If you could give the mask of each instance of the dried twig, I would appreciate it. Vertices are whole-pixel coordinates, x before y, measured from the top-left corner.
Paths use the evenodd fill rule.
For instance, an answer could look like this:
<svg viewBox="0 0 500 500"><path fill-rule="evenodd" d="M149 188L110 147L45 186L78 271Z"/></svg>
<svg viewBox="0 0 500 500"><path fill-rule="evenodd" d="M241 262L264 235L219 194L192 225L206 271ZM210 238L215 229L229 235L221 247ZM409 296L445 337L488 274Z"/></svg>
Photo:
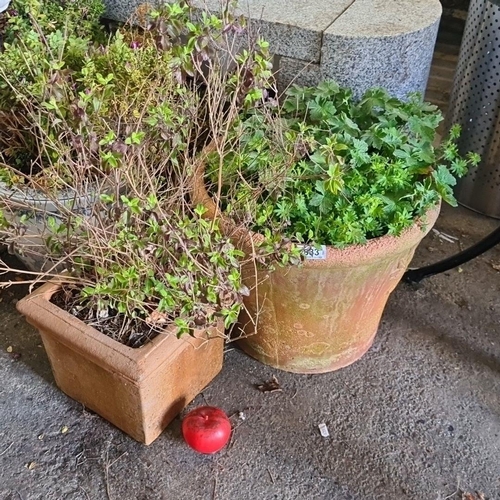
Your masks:
<svg viewBox="0 0 500 500"><path fill-rule="evenodd" d="M106 451L105 472L105 477L106 491L108 500L112 500L109 483L109 445Z"/></svg>
<svg viewBox="0 0 500 500"><path fill-rule="evenodd" d="M13 445L14 443L13 441L9 446L0 453L0 456L4 455Z"/></svg>
<svg viewBox="0 0 500 500"><path fill-rule="evenodd" d="M216 468L214 475L214 481L212 495L212 500L215 500L217 495L218 482L219 468L217 461L215 464Z"/></svg>
<svg viewBox="0 0 500 500"><path fill-rule="evenodd" d="M449 495L444 498L443 500L450 500L448 499L452 498L457 495L460 491L460 480L461 479L457 478L457 487L456 491Z"/></svg>
<svg viewBox="0 0 500 500"><path fill-rule="evenodd" d="M275 482L275 480L268 466L267 471L270 477L272 483L274 484Z"/></svg>
<svg viewBox="0 0 500 500"><path fill-rule="evenodd" d="M450 243L454 243L459 242L459 238L453 236L439 231L437 229L433 228L432 231L441 239Z"/></svg>
<svg viewBox="0 0 500 500"><path fill-rule="evenodd" d="M214 482L212 495L212 499L215 500L216 498L218 482L218 478L217 473L214 478Z"/></svg>
<svg viewBox="0 0 500 500"><path fill-rule="evenodd" d="M109 463L109 447L111 443L112 442L108 442L108 445L106 450L104 470L105 474L106 491L108 499L108 500L112 500L109 479L109 469L119 460L124 456L128 454L128 452L123 453L111 463Z"/></svg>
<svg viewBox="0 0 500 500"><path fill-rule="evenodd" d="M79 487L83 492L88 500L91 500L89 495L87 491L81 486L79 484Z"/></svg>
<svg viewBox="0 0 500 500"><path fill-rule="evenodd" d="M129 454L127 453L129 452L125 452L123 453L110 464L109 463L109 468L113 465L124 456Z"/></svg>

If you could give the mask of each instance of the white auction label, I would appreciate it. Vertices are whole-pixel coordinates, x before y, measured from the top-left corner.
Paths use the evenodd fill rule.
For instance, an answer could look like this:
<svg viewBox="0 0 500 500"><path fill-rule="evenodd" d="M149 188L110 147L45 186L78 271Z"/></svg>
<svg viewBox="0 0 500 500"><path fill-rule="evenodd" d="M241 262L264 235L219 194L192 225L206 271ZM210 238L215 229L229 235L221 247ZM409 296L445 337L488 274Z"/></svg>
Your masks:
<svg viewBox="0 0 500 500"><path fill-rule="evenodd" d="M326 259L327 253L327 249L325 245L318 246L308 245L302 245L302 252L306 259L307 260L322 260Z"/></svg>

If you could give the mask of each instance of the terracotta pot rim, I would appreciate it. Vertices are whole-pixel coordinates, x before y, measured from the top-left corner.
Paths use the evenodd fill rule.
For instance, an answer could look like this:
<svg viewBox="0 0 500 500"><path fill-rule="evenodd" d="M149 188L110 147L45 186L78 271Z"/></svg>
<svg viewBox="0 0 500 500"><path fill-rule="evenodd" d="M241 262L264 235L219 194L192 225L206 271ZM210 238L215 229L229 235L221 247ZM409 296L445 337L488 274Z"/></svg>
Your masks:
<svg viewBox="0 0 500 500"><path fill-rule="evenodd" d="M200 330L195 332L194 336L184 336L179 339L176 335L178 329L174 326L168 327L164 333L158 335L142 347L134 348L125 345L99 331L51 302L50 297L61 287L61 278L54 278L46 283L29 295L20 300L16 305L17 310L35 327L57 337L60 342L68 346L75 346L78 351L85 353L102 365L122 372L124 376L134 382L144 377L138 374L134 367L143 362L149 357L158 355L158 351L165 352L171 352L191 346L198 348L205 342L212 340L202 338L204 331ZM113 353L113 359L111 363L98 354L100 349L104 349Z"/></svg>
<svg viewBox="0 0 500 500"><path fill-rule="evenodd" d="M427 234L437 218L441 208L441 200L434 206L429 208L424 216L416 218L413 224L397 236L387 234L367 240L366 244L352 244L342 248L326 245L326 258L319 260L304 260L300 267L309 268L328 267L334 264L358 265L365 261L369 261L386 256L391 259L391 254L400 252L419 241ZM228 217L221 213L214 201L208 192L204 181L205 161L206 155L213 151L214 147L213 142L201 153L194 167L191 187L193 202L204 206L207 210L205 217L210 218L218 218L223 232L228 236L237 240L247 253L252 253L252 249L264 239L263 235L237 226Z"/></svg>

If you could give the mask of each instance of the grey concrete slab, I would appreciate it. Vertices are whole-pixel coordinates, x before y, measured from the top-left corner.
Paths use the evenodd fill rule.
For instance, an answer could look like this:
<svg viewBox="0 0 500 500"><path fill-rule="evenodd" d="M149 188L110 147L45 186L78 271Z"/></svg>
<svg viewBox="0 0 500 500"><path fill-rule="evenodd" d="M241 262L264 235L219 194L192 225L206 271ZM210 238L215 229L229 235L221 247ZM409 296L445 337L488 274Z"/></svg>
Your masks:
<svg viewBox="0 0 500 500"><path fill-rule="evenodd" d="M259 27L263 37L269 41L272 51L276 54L308 62L319 62L323 32L352 4L354 0L290 0L286 1L252 0L237 0L236 13L252 20L254 26ZM194 5L201 8L205 7L212 11L220 9L221 0L195 0Z"/></svg>
<svg viewBox="0 0 500 500"><path fill-rule="evenodd" d="M136 10L138 6L144 3L140 0L104 0L104 4L106 5L105 17L114 20L123 22L129 20ZM155 1L150 3L155 4Z"/></svg>
<svg viewBox="0 0 500 500"><path fill-rule="evenodd" d="M342 85L352 88L358 97L371 87L380 86L386 88L391 94L404 99L408 93L418 91L423 93L426 87L441 13L441 6L438 0L398 0L390 2L383 0L356 0L343 15L337 18L324 33L321 66L324 77L335 79Z"/></svg>
<svg viewBox="0 0 500 500"><path fill-rule="evenodd" d="M252 32L259 31L263 37L269 41L272 53L284 59L279 69L282 73L278 78L281 87L286 86L292 79L301 85L308 85L322 79L336 79L340 84L352 88L357 98L369 87L381 86L397 97L404 98L410 92L425 91L440 17L442 9L439 0L333 0L296 0L273 2L266 0L237 0L235 12L248 18ZM127 19L142 0L106 0L107 16L119 20ZM193 6L219 12L226 4L220 0L193 0ZM302 63L319 65L319 72L312 66L306 71L297 71L298 65Z"/></svg>
<svg viewBox="0 0 500 500"><path fill-rule="evenodd" d="M313 86L318 84L322 79L321 69L319 64L309 63L305 61L286 57L279 57L276 72L276 76L278 88L282 93L285 90L291 85L296 84L300 85Z"/></svg>
<svg viewBox="0 0 500 500"><path fill-rule="evenodd" d="M383 0L355 0L344 13L340 16L325 30L325 34L349 37L393 37L419 31L433 25L441 16L442 8L439 0L394 0L390 2Z"/></svg>
<svg viewBox="0 0 500 500"><path fill-rule="evenodd" d="M321 49L322 34L334 21L351 4L352 0L295 0L272 2L265 0L238 0L235 4L235 15L242 15L251 21L251 25L254 29L258 29L262 35L270 44L273 53L310 62L319 62ZM127 19L142 2L141 0L106 0L107 9L106 16L112 19L123 20ZM220 11L227 4L218 0L195 0L191 3L196 7L214 12Z"/></svg>
<svg viewBox="0 0 500 500"><path fill-rule="evenodd" d="M218 405L231 415L234 431L230 446L215 456L199 456L187 448L180 435L180 419L176 419L151 447L142 446L58 391L53 382L48 362L36 332L15 312L14 302L24 291L2 290L0 306L0 500L102 500L106 499L149 500L193 499L244 500L267 499L290 500L381 500L462 499L461 491L482 491L487 499L500 499L500 273L493 266L500 265L500 248L496 248L459 269L427 280L417 290L401 283L391 297L374 345L364 358L347 368L331 374L302 376L280 372L257 363L229 345L223 371L189 408L205 404ZM437 230L459 238L458 244L448 242L432 231L418 250L414 263L433 262L470 244L497 226L497 222L463 209L445 209L437 224ZM265 395L254 386L276 376L284 391ZM331 437L321 438L317 425L326 422ZM22 357L15 359L6 351L9 346ZM244 411L245 421L237 416Z"/></svg>

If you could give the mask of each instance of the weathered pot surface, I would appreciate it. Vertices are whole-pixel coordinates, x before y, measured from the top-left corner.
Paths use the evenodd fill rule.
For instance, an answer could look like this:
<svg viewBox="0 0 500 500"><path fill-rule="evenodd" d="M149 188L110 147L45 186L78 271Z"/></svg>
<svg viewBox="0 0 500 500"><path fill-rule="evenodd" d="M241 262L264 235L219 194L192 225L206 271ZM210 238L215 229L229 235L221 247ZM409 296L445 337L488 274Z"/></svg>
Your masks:
<svg viewBox="0 0 500 500"><path fill-rule="evenodd" d="M238 344L244 351L259 361L282 370L299 373L322 373L337 370L350 364L362 357L372 345L381 317L389 296L401 279L409 264L419 243L434 225L440 210L440 203L398 237L386 236L370 240L364 245L353 245L344 249L326 247L324 258L316 260L307 260L299 267L277 268L273 273L257 270L253 262L243 267L245 285L253 292L244 299L245 308L240 317L240 333ZM207 210L205 216L211 218L218 217L223 231L248 254L264 239L262 235L246 231L221 214L206 189L203 176L205 158L203 153L195 166L192 179L191 194L194 203L204 205ZM213 148L211 144L207 149L208 154Z"/></svg>
<svg viewBox="0 0 500 500"><path fill-rule="evenodd" d="M247 266L244 273L246 285L254 291L244 300L248 313L243 314L240 323L243 337L238 341L239 346L247 353L261 362L286 371L301 373L321 373L340 369L359 359L372 345L385 306L389 296L401 279L414 254L415 249L434 224L439 213L439 206L427 212L425 219L416 223L399 237L385 236L371 240L365 245L355 245L342 249L327 247L323 260L306 260L301 267L278 268L272 273L258 271L256 276L253 266Z"/></svg>
<svg viewBox="0 0 500 500"><path fill-rule="evenodd" d="M141 348L135 349L126 346L101 333L50 302L50 298L58 288L57 282L49 282L17 303L17 308L40 333L51 364L54 377L59 388L69 396L91 409L140 442L150 445L170 422L221 370L224 344L222 327L178 339L174 328L165 331Z"/></svg>

